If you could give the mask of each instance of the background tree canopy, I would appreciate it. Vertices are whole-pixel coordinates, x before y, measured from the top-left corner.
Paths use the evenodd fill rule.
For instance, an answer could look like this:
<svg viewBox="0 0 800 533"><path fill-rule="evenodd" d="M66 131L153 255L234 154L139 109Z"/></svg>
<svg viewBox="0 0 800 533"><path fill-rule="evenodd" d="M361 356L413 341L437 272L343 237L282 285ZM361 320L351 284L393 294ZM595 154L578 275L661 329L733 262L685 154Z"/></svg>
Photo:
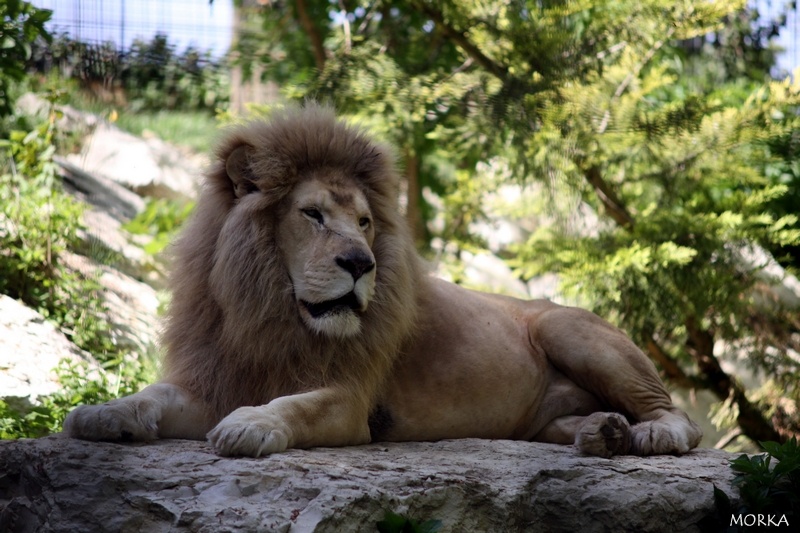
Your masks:
<svg viewBox="0 0 800 533"><path fill-rule="evenodd" d="M408 218L423 249L436 237L450 254L487 246L473 229L485 216L486 197L509 185L539 191L539 202L508 202L502 215L524 224L536 208L554 223L534 225L525 239L498 250L523 281L547 272L558 272L564 291L629 332L674 386L711 390L721 403L716 416L753 440L784 440L800 429L797 402L800 397L800 317L797 300L780 291L781 276L800 265L800 228L796 214L800 199L800 78L773 81L768 74L775 61L767 41L779 25L759 23L743 1L636 0L508 1L434 1L299 0L267 2L267 6L239 7L260 38L242 30L238 44L239 60L247 67L258 61L266 78L276 81L290 99L315 98L333 103L341 112L354 116L396 146L408 180ZM588 228L575 222L578 209L598 214L599 222ZM747 391L738 372L745 369L757 376L761 386ZM436 225L430 201L440 202L443 214Z"/></svg>

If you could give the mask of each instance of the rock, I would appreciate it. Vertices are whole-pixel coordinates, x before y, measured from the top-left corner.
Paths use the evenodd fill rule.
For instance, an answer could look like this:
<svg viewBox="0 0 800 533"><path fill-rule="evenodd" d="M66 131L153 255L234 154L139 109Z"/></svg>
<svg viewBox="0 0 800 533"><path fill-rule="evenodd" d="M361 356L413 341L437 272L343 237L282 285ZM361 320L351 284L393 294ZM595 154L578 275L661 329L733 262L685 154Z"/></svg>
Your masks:
<svg viewBox="0 0 800 533"><path fill-rule="evenodd" d="M108 333L117 345L121 345L131 358L155 353L155 346L158 340L160 323L158 315L159 302L156 290L146 283L141 282L113 268L98 263L88 257L64 251L61 255L61 260L68 269L78 272L89 279L96 279L101 287L101 296L107 308L106 318L113 328Z"/></svg>
<svg viewBox="0 0 800 533"><path fill-rule="evenodd" d="M66 191L82 201L105 213L118 222L128 222L145 209L145 202L140 196L101 174L94 174L86 172L79 166L61 156L54 156L53 160L61 167L61 175Z"/></svg>
<svg viewBox="0 0 800 533"><path fill-rule="evenodd" d="M37 396L52 394L60 388L54 370L63 358L73 362L82 362L90 366L96 364L89 354L80 350L72 343L51 323L40 314L19 301L4 295L0 295L0 397L20 397L34 403Z"/></svg>
<svg viewBox="0 0 800 533"><path fill-rule="evenodd" d="M53 106L60 114L57 119L56 126L59 131L80 135L88 134L99 123L99 118L94 114L80 111L70 106L61 104ZM15 103L16 111L23 115L29 116L42 121L47 120L53 105L43 98L31 92L24 94L17 99Z"/></svg>
<svg viewBox="0 0 800 533"><path fill-rule="evenodd" d="M323 532L374 531L388 510L420 520L441 519L443 532L483 531L633 531L646 532L701 531L701 522L714 515L714 484L736 501L736 491L731 486L730 453L702 448L681 457L661 456L645 458L626 456L609 459L579 456L573 447L525 442L470 439L432 443L373 444L349 448L296 450L259 459L218 457L206 442L162 441L146 444L90 443L57 436L36 440L0 442L0 531L27 531L197 531Z"/></svg>
<svg viewBox="0 0 800 533"><path fill-rule="evenodd" d="M87 173L103 176L143 196L183 200L192 199L196 197L205 159L189 152L171 145L157 138L144 139L125 132L110 124L100 122L91 135L84 143L83 153L67 155L67 160Z"/></svg>

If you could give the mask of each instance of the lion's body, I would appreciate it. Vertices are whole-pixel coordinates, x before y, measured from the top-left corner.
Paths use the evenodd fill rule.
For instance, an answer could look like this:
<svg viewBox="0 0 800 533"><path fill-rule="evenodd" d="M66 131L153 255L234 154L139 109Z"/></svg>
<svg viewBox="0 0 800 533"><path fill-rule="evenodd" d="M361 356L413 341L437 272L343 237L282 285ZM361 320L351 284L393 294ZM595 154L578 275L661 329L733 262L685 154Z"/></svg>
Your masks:
<svg viewBox="0 0 800 533"><path fill-rule="evenodd" d="M73 436L90 439L208 438L222 454L260 455L294 447L351 445L376 440L430 440L466 437L507 438L578 444L582 451L606 456L616 453L682 453L699 444L700 430L685 414L673 406L652 364L623 333L589 312L544 301L528 301L469 291L426 275L397 207L399 181L387 151L356 130L335 121L331 111L312 105L234 131L221 147L193 218L176 245L172 280L173 298L164 341L167 349L163 380L135 395L103 405L78 408L66 421L65 430Z"/></svg>

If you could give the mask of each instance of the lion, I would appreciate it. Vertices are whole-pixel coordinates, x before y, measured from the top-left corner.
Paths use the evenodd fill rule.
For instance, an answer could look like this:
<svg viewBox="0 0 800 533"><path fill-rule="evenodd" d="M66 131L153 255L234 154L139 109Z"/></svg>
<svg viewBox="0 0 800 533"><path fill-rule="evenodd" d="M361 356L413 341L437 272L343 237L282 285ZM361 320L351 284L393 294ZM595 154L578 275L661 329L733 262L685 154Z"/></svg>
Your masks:
<svg viewBox="0 0 800 533"><path fill-rule="evenodd" d="M329 107L309 103L233 129L219 146L194 213L176 242L170 283L173 295L162 340L166 349L162 380L135 394L100 405L77 407L63 423L66 435L91 440L207 439L221 456L261 456L296 448L352 446L378 441L431 441L461 438L512 439L576 445L580 452L596 456L682 454L700 444L700 427L673 404L652 363L623 332L591 312L542 300L529 301L468 290L430 275L418 255L399 206L400 180L390 148L372 140L363 130L338 120Z"/></svg>

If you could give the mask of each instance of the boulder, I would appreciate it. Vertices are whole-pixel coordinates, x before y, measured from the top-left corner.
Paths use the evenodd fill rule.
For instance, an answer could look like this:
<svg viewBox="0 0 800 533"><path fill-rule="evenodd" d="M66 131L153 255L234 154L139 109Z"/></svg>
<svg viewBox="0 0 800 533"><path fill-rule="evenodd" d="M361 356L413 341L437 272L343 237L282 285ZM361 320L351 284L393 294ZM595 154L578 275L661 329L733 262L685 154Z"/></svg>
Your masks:
<svg viewBox="0 0 800 533"><path fill-rule="evenodd" d="M85 140L81 154L70 154L66 157L67 161L89 174L105 177L133 191L141 196L186 200L195 198L198 192L199 180L207 159L153 137L146 139L132 135L108 123L101 122L94 129L92 134Z"/></svg>
<svg viewBox="0 0 800 533"><path fill-rule="evenodd" d="M718 450L700 449L680 457L667 456L598 458L582 456L571 446L511 441L467 439L429 443L380 443L354 447L296 450L257 459L218 457L207 443L170 440L132 444L82 442L58 435L42 439L0 442L0 531L51 531L194 531L325 532L374 531L388 510L421 521L434 519L442 521L441 532L468 531L580 531L584 533L599 531L699 531L715 519L714 485L736 500L729 460L734 456Z"/></svg>
<svg viewBox="0 0 800 533"><path fill-rule="evenodd" d="M65 335L39 313L19 301L0 293L0 397L18 397L34 403L38 396L52 394L61 388L54 370L62 359L92 367L94 360L91 355L81 350L68 340Z"/></svg>

